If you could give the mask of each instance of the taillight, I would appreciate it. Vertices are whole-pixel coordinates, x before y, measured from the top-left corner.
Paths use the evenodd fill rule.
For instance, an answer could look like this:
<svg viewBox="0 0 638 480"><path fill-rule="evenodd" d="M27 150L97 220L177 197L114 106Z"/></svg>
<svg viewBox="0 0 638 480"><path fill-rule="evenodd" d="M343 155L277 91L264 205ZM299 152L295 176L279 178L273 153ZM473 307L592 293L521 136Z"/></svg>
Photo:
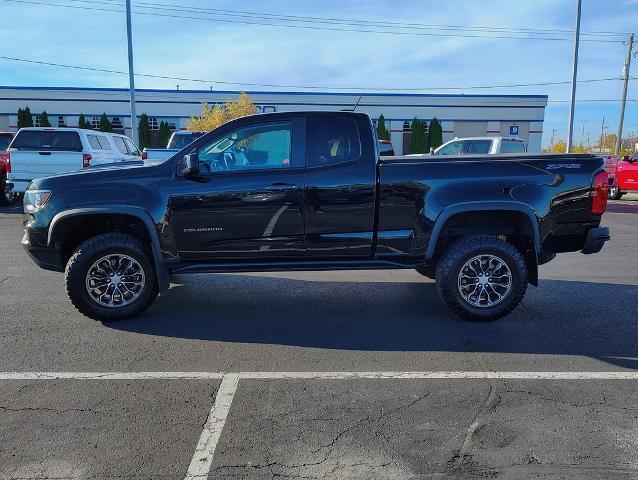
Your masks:
<svg viewBox="0 0 638 480"><path fill-rule="evenodd" d="M11 173L11 164L10 153L8 150L5 155L6 167L6 173Z"/></svg>
<svg viewBox="0 0 638 480"><path fill-rule="evenodd" d="M597 215L601 215L605 212L607 205L609 183L608 174L605 170L597 174L594 178L594 181L592 187L592 202L591 213Z"/></svg>
<svg viewBox="0 0 638 480"><path fill-rule="evenodd" d="M90 167L90 162L92 158L92 155L88 154L83 154L83 168L87 168Z"/></svg>

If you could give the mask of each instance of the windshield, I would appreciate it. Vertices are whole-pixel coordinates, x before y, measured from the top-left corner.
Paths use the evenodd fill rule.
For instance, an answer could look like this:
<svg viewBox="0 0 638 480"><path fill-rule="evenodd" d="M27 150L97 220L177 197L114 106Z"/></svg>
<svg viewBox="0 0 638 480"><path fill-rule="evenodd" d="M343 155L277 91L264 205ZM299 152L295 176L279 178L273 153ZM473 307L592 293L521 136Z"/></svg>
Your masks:
<svg viewBox="0 0 638 480"><path fill-rule="evenodd" d="M184 133L174 134L167 148L172 149L176 149L180 150L197 139L204 134L201 132L190 132Z"/></svg>

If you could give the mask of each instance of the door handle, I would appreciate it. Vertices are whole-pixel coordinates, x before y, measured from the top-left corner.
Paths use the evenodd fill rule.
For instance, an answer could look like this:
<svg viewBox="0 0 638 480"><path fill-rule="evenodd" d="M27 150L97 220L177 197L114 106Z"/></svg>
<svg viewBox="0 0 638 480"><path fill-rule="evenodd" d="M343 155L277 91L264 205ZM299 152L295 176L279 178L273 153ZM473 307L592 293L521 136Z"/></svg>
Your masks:
<svg viewBox="0 0 638 480"><path fill-rule="evenodd" d="M50 156L51 154L51 152L45 151L40 151L39 153L38 151L39 155L46 155Z"/></svg>
<svg viewBox="0 0 638 480"><path fill-rule="evenodd" d="M292 190L296 190L299 188L297 185L280 182L276 182L265 188L267 189L265 190L274 191Z"/></svg>

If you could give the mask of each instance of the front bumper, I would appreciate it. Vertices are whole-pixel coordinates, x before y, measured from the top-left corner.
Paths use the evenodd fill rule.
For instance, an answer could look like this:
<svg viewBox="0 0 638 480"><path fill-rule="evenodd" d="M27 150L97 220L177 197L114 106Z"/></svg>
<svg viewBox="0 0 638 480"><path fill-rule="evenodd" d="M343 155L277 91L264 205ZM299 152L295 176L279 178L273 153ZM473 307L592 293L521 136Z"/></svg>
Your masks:
<svg viewBox="0 0 638 480"><path fill-rule="evenodd" d="M602 248L605 242L611 239L609 228L607 227L598 227L589 229L587 233L584 246L581 253L586 254L591 254L599 252Z"/></svg>
<svg viewBox="0 0 638 480"><path fill-rule="evenodd" d="M62 263L61 255L58 250L51 248L46 248L36 247L31 244L28 233L26 231L21 241L22 246L31 258L40 268L51 271L62 272L64 271L64 266Z"/></svg>

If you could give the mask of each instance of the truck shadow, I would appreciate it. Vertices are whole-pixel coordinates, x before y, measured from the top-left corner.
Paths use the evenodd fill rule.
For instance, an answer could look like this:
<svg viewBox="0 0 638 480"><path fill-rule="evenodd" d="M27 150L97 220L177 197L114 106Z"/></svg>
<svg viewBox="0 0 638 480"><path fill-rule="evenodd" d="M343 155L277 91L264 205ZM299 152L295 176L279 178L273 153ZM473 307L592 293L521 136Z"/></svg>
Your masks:
<svg viewBox="0 0 638 480"><path fill-rule="evenodd" d="M413 351L490 352L530 354L578 355L595 358L622 367L638 369L638 316L634 307L638 286L567 281L543 280L539 289L530 287L522 305L509 317L490 323L475 323L459 320L448 312L440 301L433 283L423 281L403 282L329 282L246 275L200 275L184 277L185 285L175 285L158 299L146 314L134 319L106 324L111 328L152 335L214 341L285 345L331 349L375 351Z"/></svg>

